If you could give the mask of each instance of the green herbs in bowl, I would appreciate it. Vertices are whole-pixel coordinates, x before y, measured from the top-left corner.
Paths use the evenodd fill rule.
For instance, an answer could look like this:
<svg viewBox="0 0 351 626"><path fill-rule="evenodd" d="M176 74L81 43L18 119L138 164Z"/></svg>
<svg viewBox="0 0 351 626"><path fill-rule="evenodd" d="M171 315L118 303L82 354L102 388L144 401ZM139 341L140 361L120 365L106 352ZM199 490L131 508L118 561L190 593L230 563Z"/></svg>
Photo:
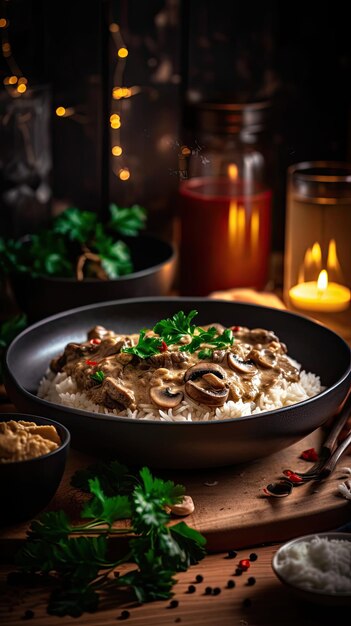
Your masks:
<svg viewBox="0 0 351 626"><path fill-rule="evenodd" d="M28 317L30 323L69 309L98 302L143 296L162 296L168 294L174 279L176 263L175 249L172 244L158 237L143 233L146 223L146 210L137 205L127 208L120 208L111 203L109 221L105 224L99 222L95 213L80 210L74 207L69 208L53 219L51 227L36 234L31 234L19 240L0 240L0 272L9 276L17 304Z"/></svg>

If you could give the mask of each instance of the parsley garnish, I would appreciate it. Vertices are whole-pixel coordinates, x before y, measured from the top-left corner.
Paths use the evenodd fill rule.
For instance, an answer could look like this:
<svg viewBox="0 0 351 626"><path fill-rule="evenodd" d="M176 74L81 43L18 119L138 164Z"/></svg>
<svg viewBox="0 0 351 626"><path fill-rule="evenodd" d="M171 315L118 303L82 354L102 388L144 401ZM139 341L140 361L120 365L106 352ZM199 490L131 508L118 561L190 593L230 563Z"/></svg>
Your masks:
<svg viewBox="0 0 351 626"><path fill-rule="evenodd" d="M26 542L16 555L15 562L19 571L10 573L8 582L19 583L22 575L24 584L28 584L28 575L32 576L34 585L39 575L51 581L54 587L48 602L48 613L60 616L69 615L78 618L83 612L97 610L101 595L111 594L114 599L118 589L130 588L140 602L171 598L176 573L187 569L205 556L205 537L182 522L167 527L169 516L165 507L180 501L185 492L185 487L153 476L146 466L138 472L131 472L115 460L110 465L102 464L77 472L70 481L73 486L79 484L90 493L90 500L83 505L79 518L90 521L75 526L64 511L45 512L31 523ZM127 552L115 560L111 560L109 547L110 537L117 533L129 537ZM135 564L136 568L121 576L116 569L125 562ZM121 482L123 493L110 493L115 481ZM130 518L130 526L113 527L115 521ZM105 494L101 484L109 485L110 495ZM92 474L97 466L99 477Z"/></svg>
<svg viewBox="0 0 351 626"><path fill-rule="evenodd" d="M91 379L100 384L102 383L105 377L105 375L103 371L99 370L94 373L90 375Z"/></svg>
<svg viewBox="0 0 351 626"><path fill-rule="evenodd" d="M145 336L148 329L144 329L140 331L138 342L135 346L121 349L121 352L126 352L126 353L135 355L142 359L144 359L154 355L160 352L160 348L162 348L162 338L158 337L151 336Z"/></svg>
<svg viewBox="0 0 351 626"><path fill-rule="evenodd" d="M195 310L191 310L187 315L181 310L170 318L161 320L153 327L153 331L159 337L145 337L146 330L141 330L138 344L130 348L125 348L121 351L139 356L142 360L159 353L163 342L168 345L177 344L185 337L190 337L190 342L180 346L178 350L193 353L198 350L205 344L205 348L201 350L198 355L200 359L210 358L214 349L222 349L232 345L234 341L234 336L231 329L225 329L221 335L214 326L206 330L191 323L192 319L199 313Z"/></svg>

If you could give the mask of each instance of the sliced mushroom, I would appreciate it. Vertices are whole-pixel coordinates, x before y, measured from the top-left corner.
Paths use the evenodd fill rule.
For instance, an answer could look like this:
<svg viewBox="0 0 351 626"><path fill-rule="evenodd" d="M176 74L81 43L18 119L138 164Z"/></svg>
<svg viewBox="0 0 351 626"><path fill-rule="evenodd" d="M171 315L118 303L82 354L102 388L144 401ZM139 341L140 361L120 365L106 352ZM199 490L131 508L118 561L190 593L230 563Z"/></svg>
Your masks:
<svg viewBox="0 0 351 626"><path fill-rule="evenodd" d="M225 386L225 381L216 376L213 372L208 372L210 373L203 374L203 378L212 388L217 389L223 389Z"/></svg>
<svg viewBox="0 0 351 626"><path fill-rule="evenodd" d="M253 361L249 359L244 361L232 353L229 353L227 357L227 362L229 367L233 370L240 372L240 373L253 375L257 372L257 368L253 362Z"/></svg>
<svg viewBox="0 0 351 626"><path fill-rule="evenodd" d="M184 396L182 391L177 391L173 392L170 387L163 387L160 386L156 387L150 387L150 397L153 402L157 405L163 408L173 408L179 405Z"/></svg>
<svg viewBox="0 0 351 626"><path fill-rule="evenodd" d="M212 387L202 386L207 384L206 381L199 380L195 381L189 379L185 384L185 391L188 396L194 401L201 404L204 404L210 407L218 407L223 405L226 401L228 397L229 393L229 389L225 387L221 389L216 389Z"/></svg>
<svg viewBox="0 0 351 626"><path fill-rule="evenodd" d="M184 377L184 383L190 380L194 381L200 378L205 374L211 373L222 380L226 380L226 373L224 369L219 365L214 363L203 362L195 365L187 370Z"/></svg>
<svg viewBox="0 0 351 626"><path fill-rule="evenodd" d="M250 358L254 361L259 365L265 368L271 368L275 366L277 362L277 357L275 353L267 348L259 351L257 350L252 350L250 353Z"/></svg>
<svg viewBox="0 0 351 626"><path fill-rule="evenodd" d="M224 360L226 352L226 351L222 349L217 349L219 350L213 350L212 357L212 361L215 363L220 363Z"/></svg>

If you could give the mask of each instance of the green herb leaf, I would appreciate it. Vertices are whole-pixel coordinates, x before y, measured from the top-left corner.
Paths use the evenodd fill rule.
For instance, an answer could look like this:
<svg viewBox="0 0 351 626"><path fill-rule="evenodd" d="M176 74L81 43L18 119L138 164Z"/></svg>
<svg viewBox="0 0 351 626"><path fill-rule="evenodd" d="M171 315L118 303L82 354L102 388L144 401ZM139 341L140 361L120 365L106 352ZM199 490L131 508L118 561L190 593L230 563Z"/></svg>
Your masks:
<svg viewBox="0 0 351 626"><path fill-rule="evenodd" d="M90 375L90 378L99 384L101 384L103 381L105 377L105 375L103 371L99 370L94 373Z"/></svg>
<svg viewBox="0 0 351 626"><path fill-rule="evenodd" d="M31 235L30 255L32 259L32 264L31 271L33 275L69 276L75 275L73 265L68 259L69 258L68 249L64 240L55 233L49 230L44 231L37 235Z"/></svg>
<svg viewBox="0 0 351 626"><path fill-rule="evenodd" d="M28 538L33 541L36 540L41 540L50 541L57 540L68 535L73 530L67 515L64 511L60 510L61 511L51 511L42 513L38 519L31 522L28 534Z"/></svg>
<svg viewBox="0 0 351 626"><path fill-rule="evenodd" d="M187 316L182 310L172 316L174 317L161 320L154 326L153 330L156 334L160 335L167 344L174 344L179 342L181 338L187 335L192 336L197 327L191 324L192 319L199 313L195 310L191 310Z"/></svg>
<svg viewBox="0 0 351 626"><path fill-rule="evenodd" d="M85 612L95 612L98 608L99 600L99 596L97 592L89 586L87 587L77 587L65 589L58 589L52 592L47 609L48 614L62 617L68 615L76 618L81 616Z"/></svg>
<svg viewBox="0 0 351 626"><path fill-rule="evenodd" d="M107 234L102 224L98 224L96 228L93 247L99 255L101 259L103 268L110 279L116 278L120 276L133 272L133 266L129 248L124 242L115 240Z"/></svg>
<svg viewBox="0 0 351 626"><path fill-rule="evenodd" d="M132 588L139 602L147 602L157 600L167 599L173 595L172 588L176 581L172 570L165 567L160 556L156 556L154 549L149 549L143 556L142 562L139 563L139 569L130 572L122 576L118 580L119 586L127 586Z"/></svg>
<svg viewBox="0 0 351 626"><path fill-rule="evenodd" d="M4 321L0 324L0 348L6 348L10 343L20 332L26 328L27 324L27 318L25 314L17 314L19 315L12 316L8 319Z"/></svg>
<svg viewBox="0 0 351 626"><path fill-rule="evenodd" d="M185 522L180 522L170 527L170 532L173 538L178 542L179 546L183 549L187 556L187 560L186 561L187 567L198 562L203 559L206 553L205 549L206 541L205 537L200 533L194 529L190 528Z"/></svg>
<svg viewBox="0 0 351 626"><path fill-rule="evenodd" d="M207 348L200 350L198 353L198 358L201 359L211 359L213 355L213 350L208 348Z"/></svg>
<svg viewBox="0 0 351 626"><path fill-rule="evenodd" d="M101 488L99 478L89 479L89 485L91 493L95 496L93 499L84 505L81 515L82 519L91 518L104 522L110 525L115 521L121 519L126 519L131 517L131 508L129 496L124 495L119 495L112 497L106 497Z"/></svg>
<svg viewBox="0 0 351 626"><path fill-rule="evenodd" d="M69 207L53 220L53 232L65 235L72 241L88 244L89 240L93 237L97 221L97 217L94 212L86 211L82 211L75 207Z"/></svg>
<svg viewBox="0 0 351 626"><path fill-rule="evenodd" d="M144 208L138 205L134 205L127 208L122 208L113 203L109 207L111 218L109 223L109 227L122 235L131 236L137 236L140 230L145 228L146 220L146 212Z"/></svg>
<svg viewBox="0 0 351 626"><path fill-rule="evenodd" d="M112 496L116 494L130 494L138 481L137 474L131 473L127 467L117 461L113 461L109 463L100 462L92 465L85 469L77 470L71 479L71 485L85 492L90 492L89 479L98 478L103 492L108 496Z"/></svg>
<svg viewBox="0 0 351 626"><path fill-rule="evenodd" d="M145 359L149 357L159 353L162 346L162 339L159 337L155 337L145 336L148 329L144 329L140 331L138 342L135 346L124 348L122 348L121 352L126 352L126 353L135 355L142 359Z"/></svg>

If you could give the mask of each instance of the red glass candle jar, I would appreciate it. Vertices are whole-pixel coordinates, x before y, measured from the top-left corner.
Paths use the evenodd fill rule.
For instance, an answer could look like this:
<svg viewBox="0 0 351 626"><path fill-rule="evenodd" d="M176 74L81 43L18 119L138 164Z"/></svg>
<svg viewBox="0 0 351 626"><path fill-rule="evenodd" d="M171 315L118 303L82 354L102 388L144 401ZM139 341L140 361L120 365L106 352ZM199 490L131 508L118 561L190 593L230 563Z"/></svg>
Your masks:
<svg viewBox="0 0 351 626"><path fill-rule="evenodd" d="M239 287L264 288L268 278L271 231L271 191L267 179L267 159L263 146L262 138L268 106L265 102L245 105L221 104L205 104L195 106L194 127L199 134L194 147L189 144L189 166L179 185L180 261L179 291L184 295L207 295L213 291Z"/></svg>

